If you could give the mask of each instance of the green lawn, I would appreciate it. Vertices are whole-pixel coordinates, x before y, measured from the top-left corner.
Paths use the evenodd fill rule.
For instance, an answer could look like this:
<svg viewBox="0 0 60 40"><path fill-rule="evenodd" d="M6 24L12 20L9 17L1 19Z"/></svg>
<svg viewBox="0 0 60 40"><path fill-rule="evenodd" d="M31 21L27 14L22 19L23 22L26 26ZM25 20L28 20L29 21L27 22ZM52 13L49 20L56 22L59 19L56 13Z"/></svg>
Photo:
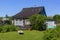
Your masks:
<svg viewBox="0 0 60 40"><path fill-rule="evenodd" d="M0 40L42 40L43 38L43 32L39 31L24 31L24 35L19 35L18 32L10 32L4 33L0 33Z"/></svg>

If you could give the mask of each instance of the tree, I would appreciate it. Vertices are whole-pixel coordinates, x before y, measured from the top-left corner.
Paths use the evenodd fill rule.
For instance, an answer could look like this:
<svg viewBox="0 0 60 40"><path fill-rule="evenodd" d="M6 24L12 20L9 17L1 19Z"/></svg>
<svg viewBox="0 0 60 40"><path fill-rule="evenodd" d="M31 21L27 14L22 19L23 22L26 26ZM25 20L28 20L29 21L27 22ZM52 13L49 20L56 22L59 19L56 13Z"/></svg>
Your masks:
<svg viewBox="0 0 60 40"><path fill-rule="evenodd" d="M39 30L43 30L44 29L45 31L46 27L46 23L45 25L46 20L46 16L45 16L38 14L34 14L36 15L32 15L30 18L31 25L31 29Z"/></svg>
<svg viewBox="0 0 60 40"><path fill-rule="evenodd" d="M49 19L53 20L53 16L48 16L47 19Z"/></svg>
<svg viewBox="0 0 60 40"><path fill-rule="evenodd" d="M57 14L53 16L53 19L58 23L60 23L60 15Z"/></svg>
<svg viewBox="0 0 60 40"><path fill-rule="evenodd" d="M5 17L8 18L8 17L7 13Z"/></svg>
<svg viewBox="0 0 60 40"><path fill-rule="evenodd" d="M5 15L6 21L5 19L4 24L12 24L12 17L7 15L8 14Z"/></svg>
<svg viewBox="0 0 60 40"><path fill-rule="evenodd" d="M6 13L5 18L9 18L7 19L12 20L12 16L8 16Z"/></svg>

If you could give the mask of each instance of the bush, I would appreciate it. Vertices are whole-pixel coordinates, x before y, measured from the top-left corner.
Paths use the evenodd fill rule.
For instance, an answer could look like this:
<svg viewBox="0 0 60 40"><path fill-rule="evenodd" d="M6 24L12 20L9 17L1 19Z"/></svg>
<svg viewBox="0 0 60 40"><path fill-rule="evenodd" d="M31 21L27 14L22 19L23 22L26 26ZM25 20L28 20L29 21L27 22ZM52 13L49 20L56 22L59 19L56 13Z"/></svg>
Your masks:
<svg viewBox="0 0 60 40"><path fill-rule="evenodd" d="M53 16L53 19L57 22L55 23L60 23L60 15L58 14L57 14Z"/></svg>
<svg viewBox="0 0 60 40"><path fill-rule="evenodd" d="M58 25L56 29L57 31L57 37L60 38L60 25L59 26Z"/></svg>
<svg viewBox="0 0 60 40"><path fill-rule="evenodd" d="M51 29L46 31L44 34L45 34L43 38L45 39L43 40L58 40L56 39L60 38L60 26L58 26L54 29Z"/></svg>
<svg viewBox="0 0 60 40"><path fill-rule="evenodd" d="M30 17L31 29L37 30L41 30L41 31L46 29L46 25L45 24L46 20L46 16L40 15L41 14L37 14L33 15Z"/></svg>
<svg viewBox="0 0 60 40"><path fill-rule="evenodd" d="M2 27L0 27L0 33L2 31Z"/></svg>
<svg viewBox="0 0 60 40"><path fill-rule="evenodd" d="M43 38L45 39L43 40L57 40L57 34L56 36L57 32L55 29L49 29L51 30L47 30L44 34L45 34Z"/></svg>
<svg viewBox="0 0 60 40"><path fill-rule="evenodd" d="M0 28L0 31L3 32L8 32L13 31L17 31L18 29L16 26L12 25L4 25L4 26Z"/></svg>

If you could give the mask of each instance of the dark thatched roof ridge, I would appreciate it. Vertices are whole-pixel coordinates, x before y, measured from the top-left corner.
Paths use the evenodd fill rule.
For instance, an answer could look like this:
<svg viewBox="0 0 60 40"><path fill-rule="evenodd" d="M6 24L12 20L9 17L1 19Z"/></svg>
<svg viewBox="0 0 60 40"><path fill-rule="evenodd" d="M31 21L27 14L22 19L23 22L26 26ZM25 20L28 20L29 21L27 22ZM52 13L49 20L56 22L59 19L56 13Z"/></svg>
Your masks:
<svg viewBox="0 0 60 40"><path fill-rule="evenodd" d="M33 15L36 14L40 13L43 9L45 11L44 7L42 6L40 7L35 7L25 8L24 7L22 11L13 16L13 18L28 18L28 17Z"/></svg>

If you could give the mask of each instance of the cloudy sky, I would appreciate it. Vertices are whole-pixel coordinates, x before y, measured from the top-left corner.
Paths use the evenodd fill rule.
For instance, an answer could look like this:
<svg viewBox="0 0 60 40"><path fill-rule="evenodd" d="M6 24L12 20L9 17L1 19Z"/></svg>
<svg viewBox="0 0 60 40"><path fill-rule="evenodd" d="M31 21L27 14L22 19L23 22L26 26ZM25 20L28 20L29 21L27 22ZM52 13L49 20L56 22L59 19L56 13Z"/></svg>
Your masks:
<svg viewBox="0 0 60 40"><path fill-rule="evenodd" d="M0 17L4 17L6 14L10 16L12 16L16 14L22 10L24 8L29 7L33 7L44 6L45 8L46 13L48 16L52 16L56 14L60 14L60 0L0 0Z"/></svg>

